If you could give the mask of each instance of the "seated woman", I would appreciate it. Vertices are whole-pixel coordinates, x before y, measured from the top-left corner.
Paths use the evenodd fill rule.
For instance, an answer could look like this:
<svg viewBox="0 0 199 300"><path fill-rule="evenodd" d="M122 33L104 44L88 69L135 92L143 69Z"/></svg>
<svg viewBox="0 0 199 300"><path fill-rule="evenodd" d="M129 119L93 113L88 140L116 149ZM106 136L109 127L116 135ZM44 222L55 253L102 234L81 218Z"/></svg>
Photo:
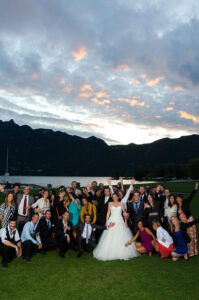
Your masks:
<svg viewBox="0 0 199 300"><path fill-rule="evenodd" d="M0 219L2 226L2 228L6 228L8 226L9 220L10 218L14 216L15 212L15 205L13 193L9 193L6 195L5 202L0 205Z"/></svg>
<svg viewBox="0 0 199 300"><path fill-rule="evenodd" d="M147 252L149 256L152 256L152 252L154 248L158 250L158 247L155 236L154 235L151 231L151 230L145 227L144 226L142 221L138 221L137 224L138 230L134 237L127 243L125 244L126 248L128 246L139 237L141 238L141 242L138 242L135 244L137 252L141 254L147 254Z"/></svg>
<svg viewBox="0 0 199 300"><path fill-rule="evenodd" d="M177 195L177 199L176 199L178 206L178 211L179 219L185 224L190 222L191 224L194 219L191 213L190 208L190 203L195 195L198 189L198 183L196 182L195 184L195 188L187 199L183 199L182 195ZM191 240L188 246L188 253L190 257L198 254L198 247L197 243L198 243L197 237L196 226L194 225L193 226L189 226L187 229L187 232Z"/></svg>
<svg viewBox="0 0 199 300"><path fill-rule="evenodd" d="M187 259L188 261L188 245L186 245L192 241L187 233L187 228L196 224L199 223L199 219L197 219L191 222L187 223L180 223L179 219L176 217L172 217L171 219L173 236L174 244L175 249L171 252L172 258L173 261L177 261L182 255L186 261Z"/></svg>
<svg viewBox="0 0 199 300"><path fill-rule="evenodd" d="M157 253L158 251L161 255L161 258L165 258L169 257L174 248L173 241L172 237L169 234L160 224L158 221L153 221L152 226L154 230L155 232L156 230L157 242L158 246Z"/></svg>
<svg viewBox="0 0 199 300"><path fill-rule="evenodd" d="M91 224L95 224L97 219L97 215L96 206L93 204L88 202L88 199L85 197L83 197L82 200L82 205L80 215L81 222L84 222L85 215L88 215L88 213L91 217Z"/></svg>

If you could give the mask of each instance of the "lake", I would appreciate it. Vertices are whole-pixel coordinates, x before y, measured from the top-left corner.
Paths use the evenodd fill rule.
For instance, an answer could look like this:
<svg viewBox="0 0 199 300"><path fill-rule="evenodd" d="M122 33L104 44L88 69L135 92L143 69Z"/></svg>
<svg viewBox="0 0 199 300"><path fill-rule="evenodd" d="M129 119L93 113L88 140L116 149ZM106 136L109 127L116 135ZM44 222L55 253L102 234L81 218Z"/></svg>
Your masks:
<svg viewBox="0 0 199 300"><path fill-rule="evenodd" d="M95 180L98 184L100 183L104 183L102 184L107 185L107 179L111 177L78 177L72 176L74 177L66 176L11 176L7 177L3 176L0 176L0 182L2 183L6 183L7 181L10 183L31 184L33 184L38 185L43 187L47 187L48 184L51 184L53 188L63 185L67 187L70 187L72 181L76 181L79 183L81 187L91 183L91 182ZM130 184L131 179L126 179L125 181L124 179L124 184ZM118 184L116 183L120 180L110 180L113 185ZM141 182L144 183L152 183L152 181L148 181L148 182L144 181L146 182ZM136 183L140 183L139 181L136 181Z"/></svg>

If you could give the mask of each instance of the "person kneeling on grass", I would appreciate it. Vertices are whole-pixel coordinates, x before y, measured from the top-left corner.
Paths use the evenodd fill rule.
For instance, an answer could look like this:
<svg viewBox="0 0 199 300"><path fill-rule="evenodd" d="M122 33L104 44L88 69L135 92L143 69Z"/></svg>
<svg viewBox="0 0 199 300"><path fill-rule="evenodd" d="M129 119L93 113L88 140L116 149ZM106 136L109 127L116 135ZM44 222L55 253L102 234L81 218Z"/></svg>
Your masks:
<svg viewBox="0 0 199 300"><path fill-rule="evenodd" d="M68 211L65 211L62 215L62 219L58 220L58 222L56 228L56 235L55 235L57 242L59 250L59 253L60 257L64 258L67 251L74 243L72 233L72 224L69 220L70 215Z"/></svg>
<svg viewBox="0 0 199 300"><path fill-rule="evenodd" d="M186 244L190 243L191 240L187 233L187 228L196 224L199 223L199 219L197 219L191 222L185 223L180 223L179 219L178 218L173 216L171 219L172 228L174 244L175 249L171 252L172 258L173 261L177 261L182 255L184 258L184 260L188 260L188 245Z"/></svg>
<svg viewBox="0 0 199 300"><path fill-rule="evenodd" d="M22 249L19 234L17 229L16 228L16 219L12 217L12 218L9 219L8 225L0 230L0 251L2 254L2 267L8 267L8 261L10 261L15 257L20 257L22 254Z"/></svg>
<svg viewBox="0 0 199 300"><path fill-rule="evenodd" d="M161 258L165 258L169 257L174 248L173 240L172 238L166 230L160 225L159 221L153 221L152 224L153 230L156 231L157 240L158 248L155 250L161 254Z"/></svg>
<svg viewBox="0 0 199 300"><path fill-rule="evenodd" d="M32 217L32 221L28 222L25 224L22 232L21 237L23 252L23 256L26 261L26 262L30 262L32 254L37 251L42 249L42 245L41 240L39 234L36 234L36 231L38 223L39 217L38 213L34 213Z"/></svg>
<svg viewBox="0 0 199 300"><path fill-rule="evenodd" d="M143 221L138 221L137 224L138 230L134 237L128 242L124 245L127 247L128 246L139 237L141 238L141 242L137 242L136 244L137 252L141 254L147 254L147 252L149 256L152 256L152 252L155 246L156 252L158 249L158 247L155 236L154 235L151 231L151 230L145 227L144 228Z"/></svg>
<svg viewBox="0 0 199 300"><path fill-rule="evenodd" d="M96 230L105 230L114 226L116 224L114 223L109 223L109 225L107 226L102 226L94 224L91 224L91 216L88 214L87 213L84 217L84 222L80 222L77 226L73 227L77 230L77 237L79 248L79 252L77 256L77 257L81 257L83 253L84 248L85 249L89 252L93 250L96 246L96 242L95 233Z"/></svg>

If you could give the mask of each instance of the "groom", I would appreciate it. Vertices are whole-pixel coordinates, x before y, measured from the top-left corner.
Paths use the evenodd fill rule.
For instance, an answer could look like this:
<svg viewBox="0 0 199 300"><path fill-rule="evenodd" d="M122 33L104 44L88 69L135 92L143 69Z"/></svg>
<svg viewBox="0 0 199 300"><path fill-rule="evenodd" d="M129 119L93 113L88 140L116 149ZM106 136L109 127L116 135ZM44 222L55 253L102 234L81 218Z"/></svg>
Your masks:
<svg viewBox="0 0 199 300"><path fill-rule="evenodd" d="M98 228L98 230L102 230L110 228L114 226L116 224L112 223L109 223L108 227L106 226L100 226L95 224L91 224L91 216L88 214L85 215L84 223L82 222L80 222L76 227L75 225L75 229L77 229L77 234L78 234L77 238L79 247L79 252L77 256L77 257L81 257L83 253L84 248L85 249L89 252L93 250L96 246L96 243L95 232Z"/></svg>

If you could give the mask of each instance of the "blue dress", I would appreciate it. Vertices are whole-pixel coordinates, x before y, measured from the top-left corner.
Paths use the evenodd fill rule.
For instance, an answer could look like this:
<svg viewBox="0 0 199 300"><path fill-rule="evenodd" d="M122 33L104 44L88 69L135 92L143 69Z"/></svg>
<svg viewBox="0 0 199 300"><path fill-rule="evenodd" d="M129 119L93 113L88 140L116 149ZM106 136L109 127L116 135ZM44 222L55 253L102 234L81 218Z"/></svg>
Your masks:
<svg viewBox="0 0 199 300"><path fill-rule="evenodd" d="M71 222L73 226L76 226L79 222L80 213L81 209L81 205L79 200L77 199L75 199L77 202L79 206L79 209L77 206L75 202L76 201L72 201L69 206L68 210L70 215L69 218L69 222Z"/></svg>
<svg viewBox="0 0 199 300"><path fill-rule="evenodd" d="M186 254L188 251L188 247L183 236L182 232L180 231L176 232L174 234L177 241L177 245L180 247L178 247L174 250L172 251L175 252L177 254Z"/></svg>

